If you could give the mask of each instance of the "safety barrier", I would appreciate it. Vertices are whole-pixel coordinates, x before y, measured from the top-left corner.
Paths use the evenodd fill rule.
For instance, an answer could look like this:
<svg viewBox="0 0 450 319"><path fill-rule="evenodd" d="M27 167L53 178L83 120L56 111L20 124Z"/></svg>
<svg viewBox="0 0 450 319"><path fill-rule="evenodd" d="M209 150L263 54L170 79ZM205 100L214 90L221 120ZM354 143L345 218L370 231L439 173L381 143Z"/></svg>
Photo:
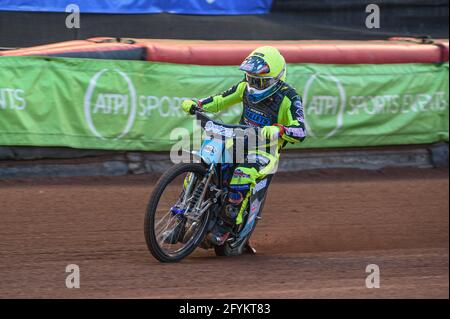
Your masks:
<svg viewBox="0 0 450 319"><path fill-rule="evenodd" d="M0 145L64 146L87 149L167 151L185 134L192 133L194 128L191 118L186 116L180 108L183 99L206 96L223 91L242 80L242 72L234 65L201 65L119 60L101 60L70 58L9 56L0 58ZM309 137L303 143L289 146L304 148L348 147L433 143L448 140L448 118L449 86L448 63L354 64L329 64L289 63L287 74L287 81L296 88L303 99ZM237 105L218 115L227 122L237 122L242 108ZM182 129L174 132L174 128Z"/></svg>
<svg viewBox="0 0 450 319"><path fill-rule="evenodd" d="M388 41L241 41L231 41L227 40L213 41L136 39L92 38L87 40L72 41L4 52L0 54L9 56L26 55L44 55L70 57L116 59L130 60L143 59L150 61L186 64L209 65L239 65L246 56L257 47L263 45L271 45L277 47L285 57L288 63L352 64L379 64L402 63L441 63L449 60L449 40L440 40L419 42L415 39L401 38L394 38Z"/></svg>

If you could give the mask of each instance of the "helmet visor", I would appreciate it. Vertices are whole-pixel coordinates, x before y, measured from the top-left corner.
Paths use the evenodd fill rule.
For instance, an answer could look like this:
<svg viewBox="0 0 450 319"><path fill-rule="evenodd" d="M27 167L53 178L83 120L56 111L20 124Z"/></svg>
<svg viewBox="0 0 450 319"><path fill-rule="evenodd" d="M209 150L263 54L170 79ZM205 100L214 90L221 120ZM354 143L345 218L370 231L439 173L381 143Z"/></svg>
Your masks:
<svg viewBox="0 0 450 319"><path fill-rule="evenodd" d="M253 55L244 60L242 64L240 66L240 70L244 71L251 74L258 75L259 75L271 72L270 71L269 65L267 63L264 59L258 56Z"/></svg>

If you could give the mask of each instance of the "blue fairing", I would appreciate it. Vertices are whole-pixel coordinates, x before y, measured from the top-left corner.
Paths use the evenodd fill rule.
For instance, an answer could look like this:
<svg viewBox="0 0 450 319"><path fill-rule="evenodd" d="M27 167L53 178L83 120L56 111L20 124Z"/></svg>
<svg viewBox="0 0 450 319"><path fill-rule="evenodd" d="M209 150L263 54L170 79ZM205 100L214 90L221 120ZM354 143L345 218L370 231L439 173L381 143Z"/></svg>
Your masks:
<svg viewBox="0 0 450 319"><path fill-rule="evenodd" d="M229 152L224 151L225 149L225 140L214 139L204 139L200 152L200 155L207 165L212 163L216 164L221 163L230 163L231 158Z"/></svg>

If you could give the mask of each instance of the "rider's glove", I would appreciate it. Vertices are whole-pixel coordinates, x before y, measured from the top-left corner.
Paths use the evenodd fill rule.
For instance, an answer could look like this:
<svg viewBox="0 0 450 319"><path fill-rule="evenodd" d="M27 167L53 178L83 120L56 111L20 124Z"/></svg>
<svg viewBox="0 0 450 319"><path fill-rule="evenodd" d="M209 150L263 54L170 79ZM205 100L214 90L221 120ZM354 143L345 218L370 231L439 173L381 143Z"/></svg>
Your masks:
<svg viewBox="0 0 450 319"><path fill-rule="evenodd" d="M279 126L274 126L264 126L261 132L263 137L264 137L267 139L273 140L277 139L280 135L281 130Z"/></svg>
<svg viewBox="0 0 450 319"><path fill-rule="evenodd" d="M191 111L192 107L198 106L198 105L195 101L191 100L184 100L182 103L182 109L187 113L192 114Z"/></svg>

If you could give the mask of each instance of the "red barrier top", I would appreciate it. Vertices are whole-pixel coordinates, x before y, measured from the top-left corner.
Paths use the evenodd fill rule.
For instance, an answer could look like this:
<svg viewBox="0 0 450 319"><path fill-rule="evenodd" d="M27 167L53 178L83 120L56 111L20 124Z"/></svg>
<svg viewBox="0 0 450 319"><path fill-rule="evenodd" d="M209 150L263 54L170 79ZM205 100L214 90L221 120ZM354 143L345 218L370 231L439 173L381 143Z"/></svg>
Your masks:
<svg viewBox="0 0 450 319"><path fill-rule="evenodd" d="M123 39L119 43L113 38L94 38L86 40L72 41L2 52L3 55L43 55L73 52L124 50L139 47L145 47L147 60L152 61L186 64L211 65L238 65L255 48L262 45L272 45L278 48L289 63L358 64L413 63L432 63L448 61L449 55L448 50L449 44L448 40L437 40L430 44L419 43L418 39L400 38L383 41L323 41L319 40L299 41L235 41L231 40L213 41L182 40L144 39Z"/></svg>
<svg viewBox="0 0 450 319"><path fill-rule="evenodd" d="M76 40L74 41L69 41L58 43L13 50L2 52L0 54L7 56L22 56L45 55L57 54L75 52L88 52L120 50L124 50L143 47L139 45L120 43L114 43L110 42L104 43L98 43L86 40Z"/></svg>
<svg viewBox="0 0 450 319"><path fill-rule="evenodd" d="M147 60L164 62L207 65L238 65L253 50L258 46L270 44L278 48L289 63L314 63L337 64L373 64L396 63L431 63L448 61L448 41L437 44L422 44L405 41L285 41L194 41L190 42L171 40L153 40L141 41L137 40L139 44L145 45L147 49Z"/></svg>

